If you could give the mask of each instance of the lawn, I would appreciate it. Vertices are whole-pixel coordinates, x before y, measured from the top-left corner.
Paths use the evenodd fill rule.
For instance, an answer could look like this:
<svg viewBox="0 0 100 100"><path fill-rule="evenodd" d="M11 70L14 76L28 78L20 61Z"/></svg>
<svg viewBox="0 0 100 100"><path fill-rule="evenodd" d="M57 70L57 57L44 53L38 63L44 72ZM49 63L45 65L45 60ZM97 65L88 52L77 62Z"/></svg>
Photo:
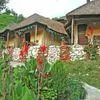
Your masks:
<svg viewBox="0 0 100 100"><path fill-rule="evenodd" d="M64 66L66 66L66 69L68 73L68 76L72 76L76 78L78 78L84 82L88 83L88 84L98 88L100 89L100 58L96 59L98 60L92 60L78 61L68 62L64 63Z"/></svg>

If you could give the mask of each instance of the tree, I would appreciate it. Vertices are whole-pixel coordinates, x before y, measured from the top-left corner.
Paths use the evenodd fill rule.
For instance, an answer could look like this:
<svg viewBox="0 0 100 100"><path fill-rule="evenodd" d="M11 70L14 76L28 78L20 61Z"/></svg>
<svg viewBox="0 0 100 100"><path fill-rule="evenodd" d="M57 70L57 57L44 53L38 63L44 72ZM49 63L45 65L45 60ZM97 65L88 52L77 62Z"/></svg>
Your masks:
<svg viewBox="0 0 100 100"><path fill-rule="evenodd" d="M0 11L4 9L5 8L7 3L8 3L8 0L0 0Z"/></svg>
<svg viewBox="0 0 100 100"><path fill-rule="evenodd" d="M5 11L6 14L10 15L11 14L11 10L8 8L6 8Z"/></svg>
<svg viewBox="0 0 100 100"><path fill-rule="evenodd" d="M21 14L20 13L17 17L17 23L18 23L24 20L25 19L23 15Z"/></svg>
<svg viewBox="0 0 100 100"><path fill-rule="evenodd" d="M12 9L10 10L12 15L17 17L19 15Z"/></svg>
<svg viewBox="0 0 100 100"><path fill-rule="evenodd" d="M1 30L6 27L15 23L18 23L22 21L23 19L24 21L24 16L21 14L18 15L16 12L7 8L6 10L5 8L5 12L1 13L0 16L0 30Z"/></svg>
<svg viewBox="0 0 100 100"><path fill-rule="evenodd" d="M11 10L8 8L6 8L5 11L6 14L11 15L15 17L16 17L16 21L14 22L18 23L24 20L24 16L21 14L17 14L12 8Z"/></svg>

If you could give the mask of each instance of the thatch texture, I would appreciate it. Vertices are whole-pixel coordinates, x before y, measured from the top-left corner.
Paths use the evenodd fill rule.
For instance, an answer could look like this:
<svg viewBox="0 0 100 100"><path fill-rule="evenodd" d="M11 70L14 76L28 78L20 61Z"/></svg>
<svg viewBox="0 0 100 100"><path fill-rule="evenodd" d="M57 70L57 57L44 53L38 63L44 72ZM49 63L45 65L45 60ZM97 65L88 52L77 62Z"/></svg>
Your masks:
<svg viewBox="0 0 100 100"><path fill-rule="evenodd" d="M74 15L99 15L100 13L100 0L92 0L94 1L90 1L90 2L83 5L75 9L67 14L67 16Z"/></svg>

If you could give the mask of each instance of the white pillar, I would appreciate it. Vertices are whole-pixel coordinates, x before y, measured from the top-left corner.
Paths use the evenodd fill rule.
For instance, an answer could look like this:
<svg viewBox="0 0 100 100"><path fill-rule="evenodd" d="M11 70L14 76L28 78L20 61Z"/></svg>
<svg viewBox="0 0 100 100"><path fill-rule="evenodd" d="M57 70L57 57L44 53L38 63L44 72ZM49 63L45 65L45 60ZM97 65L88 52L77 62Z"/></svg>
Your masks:
<svg viewBox="0 0 100 100"><path fill-rule="evenodd" d="M35 25L35 43L37 39L36 40L37 36L37 25Z"/></svg>

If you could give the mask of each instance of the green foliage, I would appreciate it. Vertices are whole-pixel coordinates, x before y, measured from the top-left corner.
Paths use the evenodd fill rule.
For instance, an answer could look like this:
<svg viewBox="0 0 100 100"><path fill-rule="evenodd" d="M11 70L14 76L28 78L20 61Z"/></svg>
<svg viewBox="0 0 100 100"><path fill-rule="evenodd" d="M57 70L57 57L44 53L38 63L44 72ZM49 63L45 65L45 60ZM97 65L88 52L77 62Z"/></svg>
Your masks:
<svg viewBox="0 0 100 100"><path fill-rule="evenodd" d="M9 66L9 62L7 59L6 61L7 57L6 55L5 59L2 59L1 57L0 62L0 92L1 98L2 96L4 100L8 99L11 100L15 100L16 97L16 100L32 100L32 99L36 100L36 95L35 93L37 90L36 91L37 87L36 80L33 72L32 72L35 68L36 67L36 63L34 59L31 59L28 63L27 61L24 68L24 66L15 68L13 70L13 68ZM30 65L31 64L33 65ZM3 84L4 83L6 84Z"/></svg>
<svg viewBox="0 0 100 100"><path fill-rule="evenodd" d="M99 87L100 89L100 76L100 67L99 69L100 63L100 58L96 59L98 60L87 61L83 61L65 62L57 61L54 65L50 65L46 62L44 63L45 69L44 67L43 72L50 73L49 77L45 78L42 78L41 91L41 100L80 100L84 98L85 96L85 91L82 86L82 83L80 82L85 82L96 87ZM33 58L32 57L29 61L25 62L25 66L24 66L13 68L9 65L10 57L7 55L6 54L4 58L0 58L0 99L7 100L15 100L16 97L16 100L37 100L38 88L38 79L39 71L37 71L37 63L35 59ZM2 49L2 46L1 47Z"/></svg>
<svg viewBox="0 0 100 100"><path fill-rule="evenodd" d="M88 43L85 47L84 50L90 57L91 60L96 59L97 55L97 47L96 42L97 41L93 40L93 44Z"/></svg>
<svg viewBox="0 0 100 100"><path fill-rule="evenodd" d="M1 97L3 97L3 98L5 100L6 98L8 98L10 92L11 93L11 86L12 86L9 74L10 75L11 67L9 66L10 57L8 55L4 54L4 58L0 58L0 95L1 95ZM10 87L8 88L8 86ZM8 95L6 95L7 93ZM11 76L12 77L12 76ZM9 85L10 85L10 86Z"/></svg>
<svg viewBox="0 0 100 100"><path fill-rule="evenodd" d="M36 87L34 89L35 93L37 91L35 90L37 86L36 83L35 73L36 67L37 66L36 62L34 58L32 58L32 59L25 63L25 66L19 67L14 69L14 74L13 72L14 76L14 77L16 84L20 82L22 85L25 85L29 87L30 88ZM34 84L33 85L33 83L34 83Z"/></svg>
<svg viewBox="0 0 100 100"><path fill-rule="evenodd" d="M18 23L24 20L24 16L22 14L18 14L20 15L17 15L17 23Z"/></svg>
<svg viewBox="0 0 100 100"><path fill-rule="evenodd" d="M0 15L0 30L6 27L11 24L15 23L16 21L16 17L5 13L4 13Z"/></svg>
<svg viewBox="0 0 100 100"><path fill-rule="evenodd" d="M85 95L85 91L82 86L82 84L79 79L80 78L71 76L69 78L67 67L68 66L64 65L66 64L60 61L57 61L52 67L50 72L51 76L49 78L45 79L43 83L44 83L43 86L44 88L43 89L42 96L43 100L50 100L48 99L53 100L79 100L83 99Z"/></svg>
<svg viewBox="0 0 100 100"><path fill-rule="evenodd" d="M1 30L6 27L15 23L18 23L22 21L23 19L24 21L24 18L22 14L18 15L19 14L15 14L17 13L12 10L6 9L6 11L4 13L0 14L0 30Z"/></svg>
<svg viewBox="0 0 100 100"><path fill-rule="evenodd" d="M32 100L33 98L36 99L35 95L34 98L31 93L31 92L27 86L23 87L26 88L24 90L25 94L24 95L21 100ZM19 91L19 90L18 89L18 91ZM25 91L26 91L27 92L25 92ZM19 98L19 100L20 100L20 99Z"/></svg>
<svg viewBox="0 0 100 100"><path fill-rule="evenodd" d="M69 94L69 96L70 100L79 100L84 99L85 95L86 94L84 89L82 85L82 83L80 83L80 80L73 78L69 78L67 84L67 94Z"/></svg>
<svg viewBox="0 0 100 100"><path fill-rule="evenodd" d="M79 79L78 81L78 78L70 77L68 77L67 66L63 65L65 64L59 61L57 62L56 62L52 68L51 72L52 78L51 76L51 80L49 84L51 89L52 87L55 92L56 90L57 96L57 100L66 100L66 98L70 99L71 100L79 100L83 99L84 96L82 95L86 93L85 92L82 86L82 82L81 84Z"/></svg>
<svg viewBox="0 0 100 100"><path fill-rule="evenodd" d="M43 87L42 91L41 100L55 100L57 95L56 92L57 91L53 91L55 90L51 88Z"/></svg>
<svg viewBox="0 0 100 100"><path fill-rule="evenodd" d="M63 62L58 61L60 62L58 62L52 66L51 72L51 76L49 78L43 79L42 91L41 100L49 100L47 99L54 100L66 100L66 98L70 98L71 100L75 100L77 97L77 100L80 100L80 96L81 96L83 92L82 85L77 79L70 77L70 79L67 75L67 72L66 67ZM37 90L37 75L36 68L37 64L34 58L32 58L32 59L25 63L25 66L14 68L12 72L8 75L6 74L6 76L10 76L6 78L5 83L7 83L6 86L6 91L9 95L6 97L9 98L10 100L14 100L15 97L16 99L17 100L32 100L33 97L34 99L35 100L36 100ZM8 74L8 69L6 69L6 71ZM1 92L2 95L2 90L0 90ZM2 61L1 59L0 61ZM2 65L2 62L1 63Z"/></svg>
<svg viewBox="0 0 100 100"><path fill-rule="evenodd" d="M9 62L11 61L10 57L8 55L4 54L4 58L0 58L0 100L2 99L3 100L16 100L14 99L19 100L36 100L36 96L35 91L36 93L35 89L37 89L37 85L35 84L36 82L35 77L33 71L34 70L35 70L37 65L35 59L32 58L32 59L25 63L25 68L24 66L15 68L14 69L10 66Z"/></svg>
<svg viewBox="0 0 100 100"><path fill-rule="evenodd" d="M66 87L67 79L66 81L67 75L67 74L65 66L63 66L63 63L59 61L55 63L51 70L52 79L51 84L55 90L56 90L58 94L62 92L65 92L66 91ZM64 82L63 84L61 83Z"/></svg>
<svg viewBox="0 0 100 100"><path fill-rule="evenodd" d="M4 44L6 43L2 40L4 39L0 39L0 50L3 50L4 48Z"/></svg>
<svg viewBox="0 0 100 100"><path fill-rule="evenodd" d="M85 82L97 88L100 88L100 83L99 85L100 81L100 57L99 57L95 60L90 60L82 61L78 61L68 62L64 64L66 66L67 72L68 77L73 77L77 78L83 82Z"/></svg>

